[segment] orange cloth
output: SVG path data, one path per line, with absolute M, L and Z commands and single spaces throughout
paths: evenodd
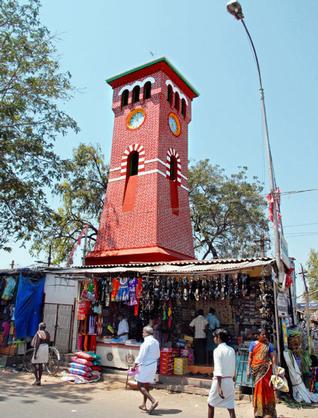
M 254 347 L 252 353 L 252 360 L 251 364 L 254 382 L 254 395 L 253 399 L 254 415 L 262 417 L 262 416 L 269 415 L 273 418 L 277 418 L 275 396 L 274 391 L 270 381 L 272 373 L 271 361 L 269 355 L 269 345 L 258 342 Z
M 111 300 L 113 303 L 116 299 L 116 297 L 120 287 L 120 283 L 118 278 L 113 278 L 112 281 L 112 287 Z

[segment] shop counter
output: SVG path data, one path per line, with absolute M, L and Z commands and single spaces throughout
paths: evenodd
M 122 369 L 127 369 L 133 365 L 138 354 L 139 353 L 140 345 L 133 345 L 121 343 L 108 342 L 106 343 L 102 341 L 97 341 L 96 348 L 96 354 L 101 357 L 101 365 L 107 367 L 112 367 Z

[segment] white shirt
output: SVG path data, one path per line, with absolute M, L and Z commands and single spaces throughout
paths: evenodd
M 205 329 L 208 323 L 207 319 L 204 316 L 200 315 L 199 315 L 191 321 L 190 326 L 195 328 L 195 333 L 194 338 L 202 339 L 207 337 L 206 336 Z
M 214 377 L 220 376 L 223 377 L 235 377 L 235 352 L 233 348 L 229 346 L 225 343 L 220 343 L 214 351 L 213 355 L 214 361 Z
M 124 318 L 119 322 L 118 327 L 117 334 L 118 336 L 122 334 L 127 333 L 127 335 L 124 335 L 119 338 L 124 338 L 128 339 L 129 328 L 128 321 Z
M 151 364 L 155 364 L 155 363 L 160 357 L 160 353 L 159 342 L 151 335 L 144 337 L 144 342 L 141 344 L 139 353 L 135 361 L 135 363 L 140 364 L 144 366 L 147 366 Z

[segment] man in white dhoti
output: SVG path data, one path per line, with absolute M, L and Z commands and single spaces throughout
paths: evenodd
M 153 337 L 153 328 L 149 326 L 143 327 L 143 335 L 144 341 L 141 346 L 139 353 L 135 361 L 134 369 L 138 367 L 138 372 L 135 377 L 139 389 L 143 396 L 143 403 L 139 407 L 141 410 L 148 411 L 150 415 L 158 405 L 160 403 L 153 398 L 149 392 L 150 388 L 150 384 L 154 383 L 155 376 L 157 370 L 158 360 L 160 357 L 160 350 L 158 341 Z M 150 410 L 147 410 L 146 403 L 149 398 L 151 405 Z
M 213 353 L 214 361 L 214 369 L 212 383 L 208 399 L 208 418 L 214 418 L 214 408 L 224 408 L 228 409 L 231 418 L 235 418 L 234 399 L 235 362 L 235 353 L 234 349 L 226 344 L 228 340 L 228 334 L 226 330 L 222 329 L 217 329 L 214 334 L 214 341 L 217 346 Z

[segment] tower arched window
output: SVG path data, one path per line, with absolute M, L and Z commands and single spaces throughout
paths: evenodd
M 174 102 L 174 106 L 177 111 L 179 111 L 180 107 L 180 100 L 179 93 L 177 92 L 175 92 Z
M 135 204 L 137 188 L 138 175 L 139 161 L 139 153 L 136 151 L 132 151 L 129 155 L 127 159 L 126 178 L 124 193 L 123 202 L 123 211 L 128 212 L 133 210 Z
M 151 82 L 149 81 L 145 83 L 144 88 L 144 100 L 149 99 L 151 96 Z
M 173 214 L 178 216 L 179 214 L 179 202 L 178 181 L 177 182 L 178 175 L 178 161 L 176 157 L 177 156 L 171 155 L 170 160 L 170 171 L 169 175 L 170 185 L 170 203 L 172 211 Z
M 184 118 L 186 117 L 186 111 L 187 111 L 186 107 L 186 103 L 185 99 L 182 99 L 181 104 L 181 113 Z
M 129 93 L 129 92 L 127 89 L 123 91 L 121 98 L 121 107 L 124 107 L 128 105 Z
M 167 96 L 167 100 L 170 104 L 172 107 L 173 97 L 173 93 L 172 86 L 170 85 L 168 85 Z
M 134 87 L 132 94 L 132 103 L 135 103 L 139 101 L 140 99 L 140 85 L 139 87 L 138 85 Z
M 177 180 L 177 160 L 175 156 L 171 156 L 170 163 L 170 180 L 175 181 Z
M 129 156 L 128 158 L 127 165 L 127 175 L 128 177 L 138 175 L 138 174 L 139 155 L 137 151 L 133 151 Z

